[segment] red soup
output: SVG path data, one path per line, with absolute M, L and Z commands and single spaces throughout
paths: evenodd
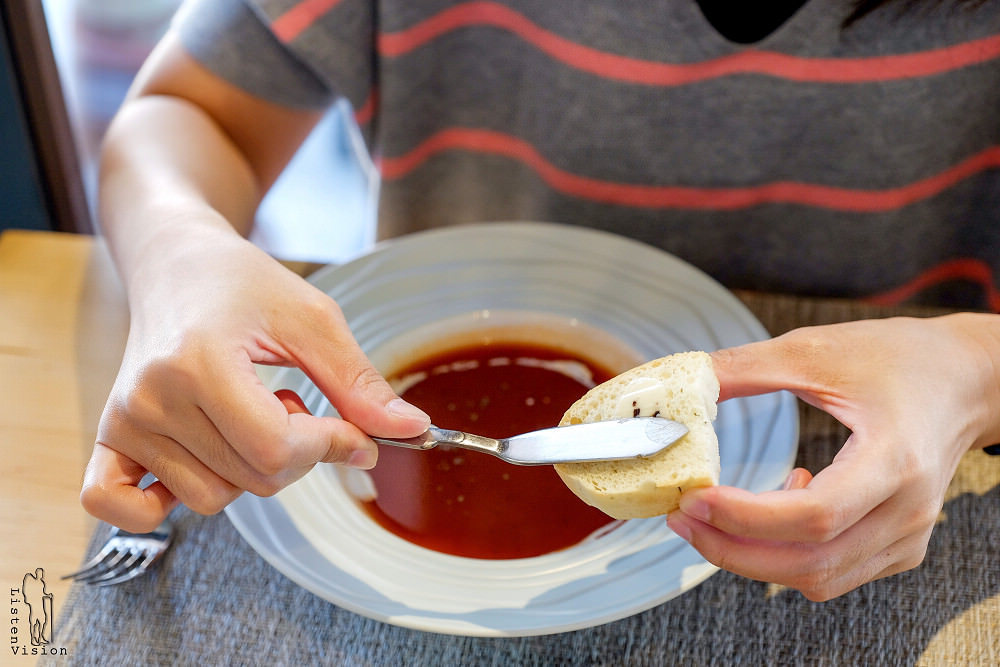
M 507 559 L 537 556 L 574 545 L 613 520 L 579 500 L 564 485 L 550 466 L 515 466 L 489 455 L 441 445 L 426 452 L 381 445 L 378 464 L 371 472 L 377 497 L 364 503 L 366 511 L 384 528 L 411 542 L 441 552 L 472 558 Z M 590 387 L 611 377 L 613 373 L 587 360 L 541 346 L 498 342 L 466 346 L 428 357 L 390 376 L 404 398 L 427 412 L 437 427 L 473 432 L 497 438 L 557 425 L 564 411 Z

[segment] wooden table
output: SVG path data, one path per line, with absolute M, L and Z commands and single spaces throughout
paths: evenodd
M 831 645 L 823 636 L 838 637 L 846 648 L 859 646 L 851 636 L 866 633 L 869 649 L 852 649 L 876 661 L 875 650 L 919 655 L 919 664 L 995 664 L 1000 655 L 1000 578 L 996 574 L 1000 541 L 1000 461 L 981 452 L 967 454 L 949 491 L 942 523 L 926 564 L 914 572 L 880 581 L 825 605 L 808 604 L 795 594 L 723 574 L 660 608 L 603 628 L 549 637 L 498 641 L 454 638 L 402 630 L 339 611 L 280 576 L 253 554 L 223 517 L 183 517 L 187 536 L 156 574 L 115 590 L 78 588 L 61 614 L 70 586 L 58 578 L 78 566 L 98 524 L 81 509 L 77 496 L 99 418 L 119 364 L 128 328 L 126 300 L 104 244 L 97 238 L 41 232 L 8 231 L 0 235 L 0 456 L 4 466 L 0 508 L 3 536 L 0 582 L 17 589 L 25 574 L 41 567 L 54 602 L 55 632 L 81 656 L 88 651 L 108 660 L 167 655 L 208 658 L 226 640 L 230 650 L 262 658 L 280 650 L 314 650 L 359 660 L 364 651 L 450 651 L 447 655 L 531 658 L 556 652 L 565 657 L 585 646 L 596 653 L 615 639 L 638 631 L 649 646 L 632 645 L 633 662 L 653 665 L 669 649 L 719 657 L 717 642 L 725 640 L 761 657 L 783 655 L 793 662 L 807 662 Z M 774 334 L 796 325 L 890 314 L 894 311 L 845 302 L 742 293 L 738 294 Z M 802 407 L 802 449 L 806 465 L 819 466 L 843 441 L 844 429 L 819 411 Z M 192 563 L 229 558 L 233 553 L 241 564 L 242 577 L 228 577 L 220 593 L 192 590 Z M 681 631 L 685 622 L 712 623 L 728 619 L 705 637 Z M 196 615 L 208 603 L 223 625 L 215 631 Z M 4 646 L 3 664 L 33 665 L 32 656 L 12 656 Z M 910 649 L 893 644 L 895 636 L 908 637 Z M 273 624 L 261 625 L 241 621 L 247 615 Z M 138 628 L 152 628 L 154 636 L 136 636 Z M 814 635 L 827 643 L 807 648 Z M 135 610 L 123 615 L 121 606 L 132 604 Z
M 48 591 L 53 594 L 56 619 L 70 584 L 58 578 L 76 569 L 97 523 L 83 510 L 78 501 L 82 474 L 95 440 L 97 423 L 120 362 L 128 326 L 125 296 L 104 245 L 90 237 L 56 233 L 8 231 L 0 235 L 0 458 L 4 468 L 0 499 L 4 548 L 0 557 L 0 581 L 4 587 L 18 587 L 26 573 L 43 567 Z
M 3 468 L 0 503 L 4 547 L 0 556 L 0 586 L 19 587 L 26 573 L 43 567 L 48 591 L 53 594 L 55 618 L 72 583 L 59 578 L 77 568 L 97 523 L 78 503 L 82 476 L 96 437 L 97 424 L 118 369 L 128 330 L 127 301 L 106 245 L 95 237 L 61 233 L 9 230 L 0 234 L 0 458 Z M 305 275 L 317 265 L 287 262 L 289 267 Z

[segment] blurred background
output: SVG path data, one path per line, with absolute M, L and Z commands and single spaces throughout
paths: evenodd
M 378 180 L 358 134 L 348 106 L 336 107 L 316 129 L 260 209 L 254 241 L 279 258 L 313 262 L 342 262 L 369 245 L 374 237 L 374 200 Z M 93 201 L 97 154 L 102 135 L 145 58 L 165 31 L 183 0 L 42 0 L 52 48 L 77 145 L 84 188 L 91 206 Z

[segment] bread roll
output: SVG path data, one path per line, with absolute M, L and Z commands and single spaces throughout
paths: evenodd
M 674 444 L 653 457 L 602 462 L 558 464 L 555 469 L 565 484 L 581 499 L 617 519 L 642 518 L 666 514 L 676 509 L 680 495 L 684 490 L 718 484 L 720 469 L 718 441 L 712 422 L 716 416 L 720 388 L 709 355 L 704 352 L 685 352 L 653 360 L 623 373 L 591 389 L 565 412 L 560 425 L 601 421 L 637 416 L 660 416 L 684 423 L 690 431 Z

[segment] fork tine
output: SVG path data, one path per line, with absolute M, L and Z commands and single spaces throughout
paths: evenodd
M 96 571 L 103 570 L 102 564 L 117 551 L 116 547 L 114 543 L 108 542 L 104 546 L 91 560 L 86 563 L 78 570 L 72 573 L 62 576 L 61 579 L 77 579 L 90 576 Z
M 118 576 L 121 572 L 127 570 L 138 558 L 137 550 L 133 547 L 119 550 L 115 555 L 104 563 L 104 567 L 96 570 L 91 574 L 85 577 L 81 577 L 76 580 L 86 583 L 92 583 Z
M 157 559 L 158 554 L 151 553 L 147 553 L 143 559 L 132 567 L 115 577 L 107 579 L 91 582 L 95 587 L 108 586 L 124 582 L 137 577 L 146 572 L 150 564 Z
M 105 586 L 123 582 L 136 577 L 147 571 L 151 565 L 163 555 L 172 542 L 173 530 L 168 518 L 150 533 L 136 534 L 113 528 L 103 548 L 77 571 L 62 577 L 62 579 L 73 579 L 79 582 L 99 586 Z

